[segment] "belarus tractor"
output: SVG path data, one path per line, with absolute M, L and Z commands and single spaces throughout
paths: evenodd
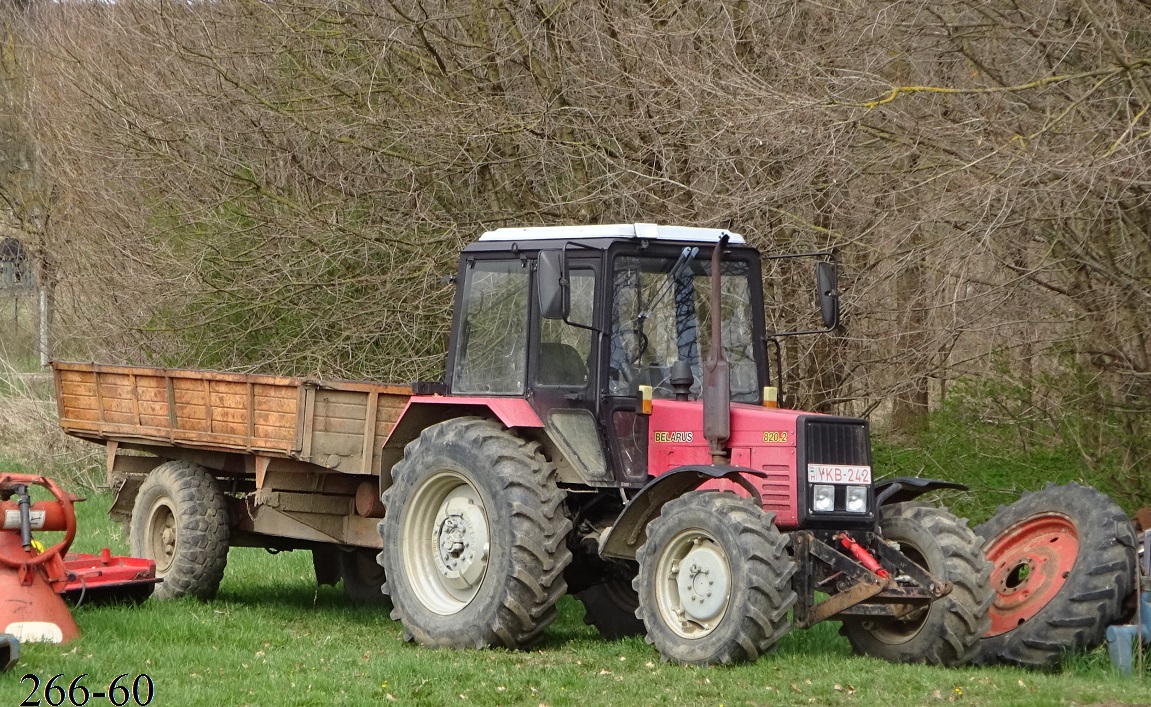
M 583 603 L 587 621 L 609 637 L 643 633 L 671 661 L 696 664 L 751 662 L 774 647 L 791 627 L 837 619 L 855 651 L 894 661 L 954 666 L 969 661 L 988 625 L 990 567 L 966 522 L 917 498 L 953 483 L 905 478 L 875 483 L 867 421 L 779 408 L 769 372 L 764 312 L 761 255 L 738 235 L 724 230 L 631 224 L 501 229 L 486 233 L 461 253 L 445 380 L 399 386 L 57 363 L 62 423 L 70 433 L 110 444 L 109 469 L 121 491 L 116 506 L 130 508 L 133 549 L 157 560 L 169 592 L 210 596 L 222 575 L 228 543 L 316 550 L 318 579 L 335 581 L 321 549 L 340 545 L 339 577 L 357 593 L 389 598 L 407 639 L 442 647 L 531 646 L 555 617 L 555 603 L 569 591 Z M 828 257 L 819 255 L 816 271 L 818 305 L 827 331 L 839 322 L 835 270 Z M 360 446 L 328 447 L 336 409 L 344 429 L 360 429 Z M 272 438 L 273 408 L 295 437 Z M 378 536 L 361 533 L 365 522 L 378 523 Z M 185 551 L 181 532 L 198 541 Z M 206 532 L 200 509 L 215 519 Z M 95 423 L 84 407 L 101 409 Z

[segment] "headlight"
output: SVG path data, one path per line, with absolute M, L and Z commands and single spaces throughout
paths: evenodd
M 846 490 L 846 511 L 854 513 L 865 513 L 868 509 L 867 495 L 868 491 L 868 487 L 864 486 L 848 486 Z
M 834 507 L 835 487 L 831 485 L 813 485 L 813 509 L 816 511 L 833 511 Z

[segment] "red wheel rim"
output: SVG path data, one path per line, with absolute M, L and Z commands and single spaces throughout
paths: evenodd
M 983 637 L 993 637 L 1014 629 L 1033 617 L 1057 595 L 1064 585 L 1076 562 L 1080 544 L 1077 529 L 1070 519 L 1060 514 L 1050 513 L 1030 517 L 1007 528 L 992 540 L 985 548 L 986 557 L 993 565 L 990 581 L 996 592 L 996 597 L 990 609 L 991 626 Z

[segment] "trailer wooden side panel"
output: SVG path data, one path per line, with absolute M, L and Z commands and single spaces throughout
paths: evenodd
M 60 424 L 66 433 L 96 441 L 113 441 L 241 453 L 300 460 L 345 473 L 372 474 L 379 472 L 380 450 L 410 396 L 410 387 L 351 381 L 323 381 L 196 370 L 117 366 L 58 362 L 53 364 Z

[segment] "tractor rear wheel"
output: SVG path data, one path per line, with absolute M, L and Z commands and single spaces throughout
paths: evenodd
M 156 575 L 163 579 L 151 595 L 157 599 L 168 599 L 186 596 L 209 599 L 217 592 L 226 566 L 230 534 L 226 501 L 216 481 L 203 467 L 181 460 L 164 462 L 151 471 L 140 486 L 132 511 L 129 536 L 131 555 L 156 561 Z
M 458 418 L 431 426 L 405 448 L 403 459 L 392 468 L 393 484 L 381 496 L 386 512 L 379 526 L 384 545 L 379 557 L 386 579 L 384 590 L 393 601 L 392 617 L 403 622 L 405 639 L 431 646 L 459 648 L 526 647 L 538 641 L 556 615 L 555 604 L 567 589 L 563 574 L 572 557 L 565 540 L 572 526 L 563 509 L 564 493 L 557 488 L 555 467 L 544 459 L 537 443 L 522 440 L 493 421 L 477 418 Z
M 704 665 L 751 662 L 772 648 L 789 629 L 788 611 L 798 599 L 790 584 L 797 567 L 787 552 L 788 541 L 773 524 L 773 517 L 750 500 L 728 492 L 695 491 L 668 502 L 647 528 L 647 539 L 638 552 L 639 571 L 634 583 L 640 602 L 639 612 L 647 629 L 647 641 L 655 645 L 665 659 L 679 663 Z
M 990 565 L 982 555 L 980 541 L 962 520 L 943 509 L 919 502 L 910 502 L 884 506 L 879 528 L 883 539 L 897 543 L 904 555 L 936 578 L 952 585 L 951 593 L 901 618 L 844 618 L 841 630 L 857 653 L 878 657 L 894 663 L 923 663 L 946 666 L 958 666 L 970 662 L 978 649 L 978 642 L 988 626 L 987 609 L 994 596 L 989 581 Z
M 1133 592 L 1136 561 L 1134 529 L 1120 507 L 1098 490 L 1073 483 L 1026 494 L 974 530 L 985 541 L 984 550 L 993 567 L 991 578 L 997 596 L 990 610 L 991 624 L 981 643 L 978 663 L 1004 662 L 1036 669 L 1058 668 L 1063 652 L 1089 649 L 1102 643 L 1107 626 L 1122 619 L 1124 600 Z
M 390 598 L 382 591 L 385 576 L 382 568 L 377 561 L 375 552 L 364 548 L 346 548 L 338 551 L 340 576 L 342 580 L 344 593 L 350 600 L 360 603 L 383 605 L 390 605 Z
M 634 567 L 620 568 L 618 574 L 613 574 L 604 581 L 591 586 L 575 595 L 578 600 L 583 604 L 585 611 L 584 623 L 595 627 L 603 638 L 611 641 L 644 634 L 644 623 L 637 616 L 639 601 L 636 591 L 632 585 L 637 572 Z

